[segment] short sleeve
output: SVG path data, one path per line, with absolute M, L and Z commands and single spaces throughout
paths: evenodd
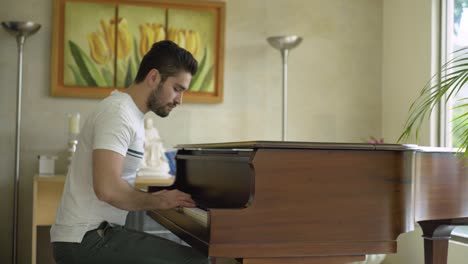
M 129 120 L 122 113 L 118 111 L 113 113 L 108 113 L 111 111 L 107 111 L 100 114 L 95 120 L 94 129 L 93 146 L 93 150 L 98 149 L 104 149 L 113 151 L 118 153 L 125 157 L 132 137 L 133 133 Z

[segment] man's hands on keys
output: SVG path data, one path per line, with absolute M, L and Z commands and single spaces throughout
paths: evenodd
M 195 202 L 194 202 L 189 194 L 173 189 L 175 190 L 164 190 L 152 193 L 150 194 L 158 198 L 157 201 L 156 208 L 164 210 L 179 207 L 187 207 L 192 208 L 196 206 Z

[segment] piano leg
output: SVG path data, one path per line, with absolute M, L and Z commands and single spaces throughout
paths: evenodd
M 365 255 L 361 256 L 357 255 L 358 256 L 346 256 L 314 257 L 308 257 L 286 258 L 244 258 L 242 264 L 344 264 L 346 263 L 365 260 Z
M 451 220 L 431 220 L 425 221 L 418 222 L 422 228 L 424 241 L 424 252 L 425 264 L 447 264 L 448 251 L 448 247 L 451 234 L 452 230 L 458 225 L 450 225 L 454 222 Z

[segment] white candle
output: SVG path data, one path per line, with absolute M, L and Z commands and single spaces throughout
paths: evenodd
M 79 113 L 75 113 L 73 114 L 69 114 L 68 119 L 69 123 L 68 121 L 69 129 L 69 133 L 74 134 L 79 134 L 80 115 Z

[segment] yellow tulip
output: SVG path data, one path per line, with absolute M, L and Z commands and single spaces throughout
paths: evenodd
M 117 59 L 126 59 L 129 55 L 133 47 L 133 44 L 127 21 L 125 18 L 119 18 L 117 23 L 117 32 L 118 30 L 117 39 Z M 108 47 L 112 52 L 112 54 L 115 54 L 115 20 L 111 19 L 109 23 L 107 23 L 103 20 L 100 21 L 102 30 L 103 30 L 106 42 Z
M 186 30 L 185 32 L 186 48 L 193 56 L 197 57 L 197 55 L 200 49 L 200 36 L 198 32 L 196 31 L 190 30 Z
M 165 29 L 164 28 L 161 24 L 153 23 L 154 24 L 144 23 L 146 24 L 142 24 L 139 26 L 140 32 L 140 49 L 139 49 L 141 56 L 144 56 L 149 50 L 154 43 L 165 39 L 166 35 Z
M 104 34 L 105 40 L 107 44 L 107 46 L 110 50 L 113 55 L 115 52 L 115 29 L 113 23 L 107 23 L 103 20 L 101 18 L 100 22 L 102 30 Z
M 160 24 L 154 23 L 153 22 L 152 27 L 154 33 L 154 37 L 153 42 L 158 42 L 162 40 L 165 40 L 166 36 L 166 32 L 164 26 Z
M 176 35 L 176 39 L 179 46 L 183 48 L 187 47 L 186 46 L 185 31 L 186 30 L 179 30 Z
M 169 31 L 168 35 L 168 39 L 173 41 L 181 47 L 192 53 L 193 56 L 197 57 L 199 52 L 200 52 L 200 48 L 201 44 L 200 35 L 197 31 L 171 28 Z
M 139 47 L 140 55 L 143 56 L 148 52 L 152 44 L 153 34 L 154 34 L 152 30 L 146 25 L 148 24 L 141 24 L 140 26 L 139 24 L 140 36 L 140 45 Z
M 126 59 L 129 55 L 133 48 L 133 44 L 131 35 L 128 27 L 128 23 L 126 19 L 124 18 L 119 18 L 118 20 L 117 31 L 118 31 L 117 38 L 117 58 L 122 59 Z
M 172 41 L 178 45 L 182 48 L 185 48 L 186 44 L 185 46 L 185 30 L 177 29 L 173 28 L 175 29 L 169 29 L 168 39 Z
M 170 40 L 174 42 L 175 42 L 175 35 L 177 31 L 177 29 L 169 28 L 168 31 L 168 40 Z
M 98 64 L 107 64 L 111 59 L 112 54 L 108 48 L 105 41 L 103 35 L 97 32 L 91 32 L 93 33 L 87 35 L 88 41 L 90 47 L 91 55 L 92 59 Z

